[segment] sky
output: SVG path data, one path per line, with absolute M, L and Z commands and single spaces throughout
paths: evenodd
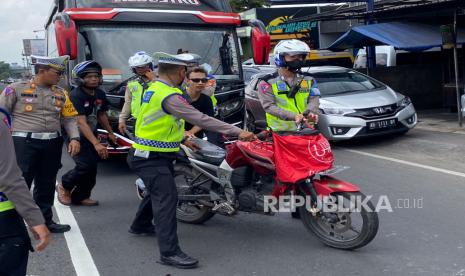
M 45 34 L 44 32 L 33 33 L 34 30 L 43 30 L 45 22 L 51 7 L 53 0 L 0 0 L 0 61 L 4 61 L 9 63 L 16 62 L 21 65 L 23 64 L 21 52 L 23 48 L 22 39 L 31 38 L 36 38 L 36 34 L 40 38 L 44 38 Z

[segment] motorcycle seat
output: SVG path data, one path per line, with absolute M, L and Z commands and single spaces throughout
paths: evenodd
M 226 151 L 222 148 L 215 145 L 207 141 L 202 139 L 194 138 L 192 141 L 201 149 L 194 152 L 193 153 L 194 156 L 197 160 L 202 161 L 211 164 L 216 165 L 220 165 L 223 160 L 224 160 L 226 155 Z

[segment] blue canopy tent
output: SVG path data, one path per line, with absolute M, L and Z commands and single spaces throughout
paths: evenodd
M 387 23 L 383 23 L 359 26 L 353 28 L 344 34 L 328 47 L 329 50 L 338 51 L 344 50 L 350 48 L 363 48 L 364 46 L 379 45 L 390 45 L 398 49 L 410 51 L 423 51 L 434 47 L 438 47 L 442 46 L 442 39 L 439 26 L 416 23 L 404 22 L 391 22 Z M 465 44 L 465 30 L 459 28 L 457 39 L 457 44 Z
M 354 27 L 341 36 L 332 44 L 327 48 L 330 50 L 339 51 L 351 48 L 362 48 L 365 46 L 388 45 L 392 46 L 397 49 L 409 51 L 424 51 L 434 47 L 441 47 L 443 44 L 442 37 L 439 25 L 433 25 L 409 22 L 388 22 Z M 458 114 L 459 125 L 462 126 L 462 120 L 460 94 L 458 80 L 458 70 L 457 51 L 455 47 L 454 52 L 455 74 Z M 456 45 L 465 44 L 465 29 L 457 29 Z M 454 20 L 456 23 L 456 16 Z

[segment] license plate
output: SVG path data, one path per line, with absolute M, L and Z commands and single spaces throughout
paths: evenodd
M 383 120 L 371 122 L 368 122 L 367 125 L 368 129 L 371 130 L 387 128 L 390 128 L 396 126 L 396 119 L 386 119 L 388 120 Z

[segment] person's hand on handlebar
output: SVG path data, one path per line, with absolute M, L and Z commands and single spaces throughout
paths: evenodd
M 310 122 L 315 122 L 313 123 L 318 124 L 319 117 L 318 114 L 312 113 L 310 112 L 307 116 L 307 120 Z
M 294 119 L 296 124 L 300 124 L 304 118 L 304 115 L 300 114 L 296 114 Z
M 239 135 L 239 140 L 244 141 L 252 141 L 257 139 L 256 135 L 254 133 L 246 131 L 242 131 Z

